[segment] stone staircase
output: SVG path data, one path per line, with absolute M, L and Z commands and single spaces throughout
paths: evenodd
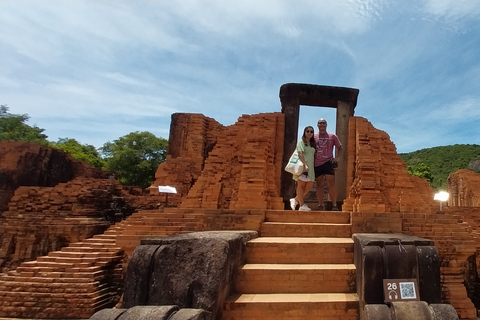
M 353 263 L 353 241 L 351 237 L 350 212 L 332 212 L 310 211 L 279 211 L 267 211 L 265 221 L 261 227 L 260 237 L 249 241 L 246 248 L 247 263 L 238 270 L 234 288 L 236 292 L 225 301 L 222 320 L 258 319 L 267 320 L 280 320 L 284 319 L 295 320 L 315 319 L 328 320 L 358 320 L 358 298 L 355 288 L 355 267 Z
M 155 210 L 144 210 L 133 214 L 120 223 L 117 223 L 117 229 L 111 229 L 104 233 L 105 235 L 112 234 L 116 234 L 116 244 L 122 248 L 129 257 L 135 248 L 140 244 L 141 239 L 148 237 L 159 237 L 196 231 L 203 215 L 195 213 L 192 209 L 167 208 L 161 211 Z
M 0 274 L 0 317 L 59 319 L 59 318 L 80 319 L 87 319 L 98 310 L 109 307 L 118 301 L 121 293 L 122 265 L 126 265 L 125 254 L 130 255 L 135 247 L 140 244 L 142 238 L 191 232 L 195 230 L 199 217 L 188 210 L 182 210 L 166 209 L 165 212 L 154 210 L 146 210 L 134 213 L 126 219 L 113 225 L 102 234 L 96 235 L 81 242 L 72 243 L 58 251 L 51 252 L 46 256 L 38 257 L 36 261 L 23 262 L 17 269 Z
M 59 251 L 50 252 L 47 256 L 38 257 L 36 261 L 24 262 L 16 269 L 0 275 L 0 317 L 37 318 L 63 318 L 67 317 L 72 319 L 87 318 L 97 310 L 110 306 L 112 302 L 118 300 L 119 294 L 118 290 L 122 275 L 121 263 L 123 258 L 123 251 L 115 245 L 115 237 L 99 235 L 81 242 L 73 243 Z

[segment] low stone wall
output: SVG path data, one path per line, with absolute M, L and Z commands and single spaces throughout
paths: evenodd
M 245 243 L 249 240 L 258 236 L 257 232 L 247 231 L 212 231 L 192 233 L 160 238 L 144 239 L 134 251 L 129 263 L 125 280 L 125 289 L 122 308 L 129 308 L 142 305 L 176 305 L 182 308 L 202 309 L 211 312 L 209 319 L 220 319 L 224 301 L 230 294 L 234 275 L 238 267 L 245 263 Z
M 364 318 L 361 320 L 391 320 L 414 319 L 422 320 L 426 319 L 433 320 L 459 320 L 458 316 L 455 310 L 451 305 L 445 304 L 428 304 L 423 301 L 412 301 L 408 302 L 392 302 L 390 306 L 384 304 L 378 305 L 373 304 L 366 306 L 366 310 Z
M 205 320 L 209 319 L 209 313 L 200 309 L 193 309 L 185 308 L 181 309 L 177 306 L 138 306 L 127 309 L 105 309 L 98 312 L 93 315 L 89 320 L 139 320 L 147 319 L 170 320 Z

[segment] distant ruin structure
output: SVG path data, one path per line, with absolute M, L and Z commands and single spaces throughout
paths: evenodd
M 480 207 L 480 176 L 472 171 L 464 169 L 461 169 L 454 173 L 450 174 L 447 180 L 449 196 L 448 202 L 448 206 Z

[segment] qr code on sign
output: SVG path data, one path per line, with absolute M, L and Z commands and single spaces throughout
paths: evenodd
M 399 282 L 401 297 L 403 299 L 416 299 L 416 295 L 414 283 L 412 282 Z

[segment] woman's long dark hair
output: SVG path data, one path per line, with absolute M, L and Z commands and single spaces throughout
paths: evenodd
M 310 141 L 307 141 L 307 139 L 305 135 L 305 133 L 307 129 L 311 129 L 314 133 L 314 130 L 312 126 L 308 126 L 306 127 L 305 127 L 303 132 L 302 141 L 306 144 L 304 145 L 309 145 L 314 148 L 315 148 L 315 143 L 313 135 L 312 136 L 310 139 Z

